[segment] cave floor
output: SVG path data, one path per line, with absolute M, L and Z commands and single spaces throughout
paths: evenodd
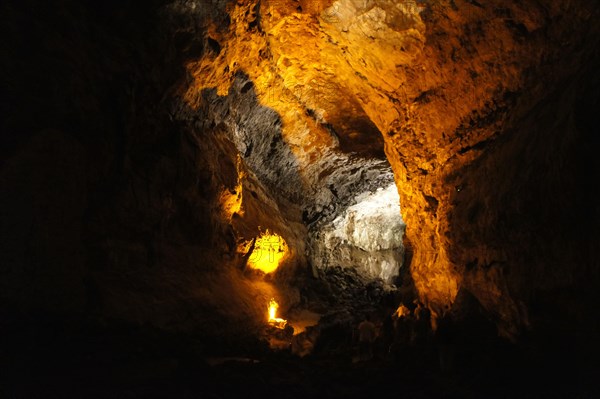
M 221 398 L 355 398 L 378 397 L 430 398 L 594 398 L 600 393 L 595 383 L 598 368 L 594 358 L 569 357 L 570 348 L 565 346 L 551 353 L 530 348 L 519 348 L 506 344 L 476 348 L 458 348 L 454 367 L 441 371 L 436 347 L 427 347 L 424 352 L 406 351 L 393 357 L 380 348 L 372 360 L 357 362 L 355 345 L 331 347 L 301 358 L 286 350 L 272 351 L 254 347 L 249 352 L 220 343 L 211 346 L 210 356 L 203 341 L 160 332 L 152 329 L 126 326 L 87 330 L 53 322 L 22 329 L 5 329 L 4 341 L 0 347 L 0 397 L 9 399 L 34 398 Z

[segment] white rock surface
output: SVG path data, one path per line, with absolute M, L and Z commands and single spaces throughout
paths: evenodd
M 399 197 L 395 185 L 391 184 L 386 188 L 380 188 L 374 193 L 367 192 L 359 194 L 355 199 L 356 203 L 348 208 L 330 223 L 324 226 L 313 235 L 312 256 L 313 265 L 319 268 L 326 268 L 331 266 L 354 267 L 359 273 L 368 278 L 380 278 L 387 283 L 392 283 L 402 264 L 404 250 L 402 240 L 405 226 L 400 213 Z

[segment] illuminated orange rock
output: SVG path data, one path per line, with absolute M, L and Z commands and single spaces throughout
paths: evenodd
M 280 115 L 282 138 L 292 153 L 302 189 L 308 192 L 324 168 L 318 162 L 335 154 L 359 154 L 366 157 L 380 156 L 383 148 L 392 166 L 401 199 L 409 252 L 411 274 L 420 297 L 438 313 L 452 304 L 460 286 L 471 291 L 488 311 L 494 314 L 502 335 L 511 336 L 528 321 L 519 300 L 511 292 L 523 282 L 506 277 L 503 267 L 516 252 L 505 248 L 508 244 L 483 240 L 487 229 L 494 229 L 486 215 L 487 194 L 480 193 L 459 174 L 485 180 L 472 169 L 483 163 L 492 176 L 494 162 L 511 162 L 501 148 L 487 158 L 485 154 L 494 152 L 496 142 L 504 143 L 512 125 L 549 89 L 530 80 L 531 74 L 556 73 L 558 80 L 570 73 L 568 67 L 554 70 L 549 60 L 559 60 L 562 49 L 557 38 L 565 33 L 551 28 L 548 21 L 562 13 L 561 6 L 524 5 L 495 1 L 482 4 L 458 0 L 450 4 L 440 2 L 342 1 L 307 2 L 271 1 L 232 3 L 229 9 L 231 21 L 228 31 L 211 33 L 221 46 L 220 53 L 187 64 L 194 79 L 184 96 L 192 107 L 202 106 L 197 94 L 206 88 L 215 88 L 221 96 L 231 91 L 231 83 L 238 72 L 245 73 L 260 103 Z M 573 27 L 589 19 L 591 10 L 569 15 Z M 462 231 L 470 218 L 480 237 Z M 500 176 L 499 191 L 511 192 L 502 182 L 511 178 Z M 514 261 L 517 269 L 528 267 L 520 261 Z M 550 28 L 550 39 L 540 32 Z
M 406 259 L 418 296 L 438 315 L 449 309 L 462 291 L 469 291 L 506 337 L 529 327 L 531 309 L 540 325 L 586 326 L 598 285 L 598 203 L 594 188 L 598 178 L 597 136 L 599 13 L 593 1 L 411 1 L 373 0 L 306 1 L 278 0 L 208 2 L 196 0 L 107 8 L 103 12 L 87 2 L 64 2 L 33 13 L 30 2 L 15 2 L 6 9 L 5 78 L 9 98 L 3 120 L 2 217 L 2 300 L 16 309 L 52 309 L 179 328 L 207 328 L 212 333 L 264 327 L 265 302 L 276 296 L 285 309 L 300 301 L 298 291 L 288 285 L 294 277 L 318 275 L 315 264 L 309 271 L 317 223 L 327 224 L 348 209 L 356 195 L 388 186 L 395 179 L 406 224 Z M 248 243 L 260 233 L 260 225 L 277 233 L 286 241 L 289 251 L 276 271 L 263 275 L 245 271 Z

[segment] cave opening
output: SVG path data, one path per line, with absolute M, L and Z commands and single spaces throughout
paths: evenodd
M 175 117 L 187 123 L 192 140 L 199 143 L 208 130 L 216 158 L 215 165 L 211 165 L 219 211 L 215 220 L 230 242 L 224 252 L 226 266 L 242 272 L 241 278 L 231 277 L 234 286 L 256 300 L 242 299 L 246 307 L 252 308 L 258 335 L 262 337 L 267 303 L 276 299 L 281 316 L 286 318 L 296 334 L 306 333 L 306 328 L 315 326 L 322 317 L 334 319 L 341 314 L 354 313 L 353 322 L 382 306 L 385 297 L 392 298 L 402 283 L 399 273 L 404 261 L 403 238 L 405 227 L 401 214 L 399 196 L 391 166 L 386 158 L 380 132 L 360 108 L 347 109 L 345 105 L 327 105 L 327 111 L 323 110 L 324 92 L 290 92 L 276 81 L 263 83 L 269 87 L 258 87 L 261 75 L 251 78 L 248 71 L 238 71 L 226 88 L 208 87 L 203 74 L 190 85 L 185 96 L 188 105 L 174 110 Z M 359 147 L 342 143 L 357 134 L 363 136 Z M 334 116 L 354 111 L 350 121 Z M 339 285 L 333 292 L 327 285 Z M 314 101 L 311 109 L 304 103 Z M 394 309 L 384 310 L 392 315 Z M 345 290 L 345 299 L 339 298 Z

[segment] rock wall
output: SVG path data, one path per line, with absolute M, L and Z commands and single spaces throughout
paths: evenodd
M 442 313 L 442 305 L 450 303 L 460 287 L 472 292 L 497 324 L 501 335 L 512 336 L 528 326 L 530 314 L 524 309 L 537 308 L 536 301 L 547 292 L 561 292 L 569 280 L 576 287 L 598 279 L 593 269 L 597 259 L 587 248 L 598 232 L 584 223 L 571 231 L 572 220 L 581 220 L 581 209 L 594 219 L 598 218 L 594 206 L 582 208 L 584 199 L 589 197 L 589 189 L 581 175 L 598 176 L 597 164 L 581 167 L 589 162 L 580 148 L 589 146 L 589 122 L 576 123 L 576 115 L 586 113 L 580 106 L 583 97 L 588 104 L 598 103 L 584 86 L 598 80 L 591 68 L 599 62 L 593 54 L 599 43 L 586 22 L 596 13 L 585 4 L 541 4 L 453 2 L 449 5 L 435 4 L 421 13 L 427 28 L 425 46 L 415 65 L 406 69 L 415 79 L 406 85 L 407 101 L 399 119 L 388 133 L 388 154 L 397 177 L 409 239 L 413 247 L 412 274 L 420 294 Z M 585 308 L 587 299 L 579 299 L 578 307 Z M 560 305 L 562 295 L 557 295 L 555 307 Z M 588 271 L 580 275 L 582 267 Z
M 193 114 L 173 102 L 175 89 L 185 80 L 184 60 L 213 51 L 203 34 L 208 16 L 217 21 L 220 7 L 191 9 L 182 3 L 147 3 L 142 10 L 133 2 L 59 2 L 52 4 L 25 1 L 2 4 L 2 19 L 7 32 L 2 38 L 7 57 L 2 57 L 3 83 L 10 97 L 2 119 L 2 244 L 1 312 L 7 312 L 5 319 L 20 324 L 24 315 L 48 313 L 59 319 L 121 320 L 140 325 L 218 335 L 224 333 L 241 336 L 253 333 L 264 325 L 268 300 L 277 294 L 271 283 L 244 277 L 234 227 L 244 238 L 258 233 L 258 221 L 268 220 L 293 240 L 293 209 L 284 220 L 264 189 L 240 161 L 237 148 L 221 127 L 187 119 Z M 232 209 L 239 205 L 244 190 L 244 209 L 248 222 L 237 223 Z M 294 289 L 289 290 L 288 298 L 294 298 Z
M 300 300 L 293 285 L 296 274 L 305 272 L 315 247 L 305 244 L 317 226 L 328 226 L 355 204 L 355 196 L 388 185 L 390 163 L 402 205 L 407 263 L 419 297 L 439 316 L 451 307 L 460 289 L 469 291 L 496 324 L 501 335 L 512 338 L 531 326 L 560 325 L 566 312 L 572 330 L 587 323 L 598 280 L 598 206 L 592 191 L 600 170 L 595 156 L 598 97 L 598 11 L 593 2 L 477 1 L 240 1 L 149 1 L 141 8 L 136 2 L 8 2 L 2 5 L 3 39 L 2 84 L 9 93 L 2 119 L 2 261 L 1 301 L 23 311 L 40 308 L 155 323 L 163 327 L 250 331 L 263 323 L 263 302 L 279 292 L 284 308 Z M 282 233 L 293 252 L 289 265 L 268 279 L 244 275 L 242 251 L 262 226 Z
M 587 97 L 593 105 L 597 100 L 581 82 L 595 81 L 593 65 L 597 65 L 597 33 L 590 24 L 597 12 L 586 2 L 557 3 L 489 2 L 485 4 L 470 1 L 434 2 L 339 1 L 322 3 L 317 7 L 300 7 L 284 0 L 231 6 L 232 28 L 228 33 L 214 36 L 224 49 L 216 59 L 189 64 L 198 86 L 214 86 L 226 91 L 233 73 L 242 69 L 255 84 L 258 99 L 282 116 L 282 134 L 298 162 L 298 170 L 311 181 L 309 170 L 318 170 L 319 160 L 330 159 L 324 149 L 376 157 L 381 132 L 401 198 L 412 277 L 419 295 L 439 317 L 451 306 L 460 288 L 470 291 L 491 316 L 503 336 L 514 337 L 531 323 L 529 312 L 542 292 L 561 290 L 567 277 L 580 268 L 582 254 L 589 254 L 588 243 L 563 230 L 547 242 L 564 243 L 569 249 L 549 263 L 546 242 L 540 245 L 535 230 L 546 230 L 547 218 L 530 216 L 542 209 L 566 222 L 589 196 L 579 176 L 579 147 L 585 146 L 591 124 L 583 114 L 580 97 Z M 596 282 L 594 255 L 586 259 L 581 284 L 590 278 Z M 554 264 L 559 271 L 547 273 L 564 278 L 537 278 L 537 273 Z M 597 164 L 585 160 L 587 174 L 597 177 Z M 561 159 L 570 167 L 549 167 L 551 158 Z M 597 234 L 593 228 L 582 228 L 589 239 Z M 575 193 L 563 197 L 562 183 Z
M 403 263 L 404 258 L 403 237 L 405 226 L 400 215 L 399 198 L 393 180 L 387 188 L 379 188 L 375 193 L 362 193 L 356 197 L 356 204 L 350 206 L 329 223 L 325 223 L 313 230 L 309 238 L 314 249 L 310 259 L 318 269 L 325 269 L 331 267 L 353 268 L 361 275 L 369 279 L 379 279 L 388 284 L 394 284 L 398 283 L 399 270 Z

